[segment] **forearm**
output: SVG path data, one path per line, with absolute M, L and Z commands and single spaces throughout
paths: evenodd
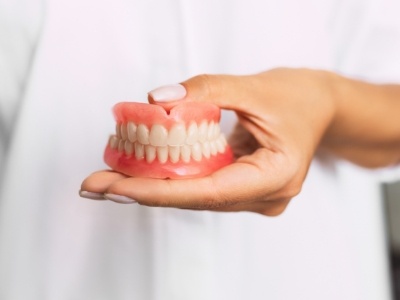
M 350 79 L 337 75 L 332 75 L 332 91 L 336 105 L 336 109 L 335 116 L 324 136 L 322 145 L 326 148 L 338 154 L 359 164 L 369 167 L 377 167 L 394 164 L 400 161 L 400 85 L 378 85 Z

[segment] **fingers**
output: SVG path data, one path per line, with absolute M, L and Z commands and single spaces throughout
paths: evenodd
M 105 170 L 103 171 L 99 171 L 94 173 L 89 176 L 82 182 L 81 187 L 79 194 L 81 197 L 96 200 L 105 200 L 104 195 L 110 185 L 115 182 L 123 179 L 127 178 L 127 176 L 113 171 Z
M 226 207 L 231 205 L 244 204 L 259 201 L 269 201 L 268 196 L 273 196 L 275 192 L 280 190 L 285 184 L 285 179 L 277 176 L 278 172 L 272 170 L 258 165 L 258 161 L 266 161 L 267 157 L 265 153 L 255 153 L 247 161 L 243 158 L 237 162 L 226 167 L 206 177 L 196 179 L 174 180 L 163 180 L 147 178 L 128 178 L 112 182 L 107 191 L 107 198 L 120 195 L 134 200 L 143 205 L 149 206 L 172 207 L 195 209 L 216 209 Z
M 252 86 L 251 81 L 253 77 L 249 76 L 214 75 L 199 75 L 179 84 L 174 84 L 161 87 L 151 91 L 148 95 L 149 102 L 163 106 L 166 110 L 170 110 L 174 106 L 183 101 L 193 101 L 213 103 L 223 109 L 234 110 L 238 112 L 245 111 L 251 97 L 249 97 L 249 90 Z

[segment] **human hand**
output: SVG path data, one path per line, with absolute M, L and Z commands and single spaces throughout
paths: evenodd
M 131 178 L 113 171 L 99 171 L 85 179 L 81 188 L 81 196 L 92 198 L 106 198 L 117 202 L 130 203 L 137 203 L 148 206 L 173 207 L 188 209 L 220 211 L 251 211 L 270 216 L 278 215 L 283 212 L 292 197 L 299 194 L 313 156 L 326 130 L 334 117 L 336 108 L 332 94 L 328 72 L 303 69 L 276 69 L 260 74 L 249 76 L 201 75 L 182 83 L 188 94 L 182 99 L 171 101 L 149 97 L 149 101 L 164 106 L 167 110 L 180 101 L 194 101 L 211 102 L 224 109 L 233 110 L 237 113 L 239 122 L 230 139 L 230 143 L 237 159 L 234 163 L 221 169 L 210 175 L 202 178 L 177 180 L 165 180 L 146 178 Z

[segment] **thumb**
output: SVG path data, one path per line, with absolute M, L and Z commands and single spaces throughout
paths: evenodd
M 157 104 L 164 107 L 166 110 L 170 110 L 174 106 L 184 101 L 191 101 L 212 103 L 224 109 L 239 111 L 246 111 L 246 103 L 248 105 L 245 94 L 249 88 L 246 84 L 249 76 L 215 75 L 199 75 L 179 84 L 166 85 L 158 88 L 148 93 L 148 99 L 150 103 Z

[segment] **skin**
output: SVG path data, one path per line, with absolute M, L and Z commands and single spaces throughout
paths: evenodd
M 303 69 L 288 69 L 280 68 L 249 76 L 201 75 L 182 83 L 188 92 L 185 98 L 179 101 L 194 101 L 211 102 L 224 109 L 233 110 L 237 113 L 239 121 L 229 141 L 237 159 L 234 163 L 217 171 L 209 176 L 197 179 L 173 180 L 163 180 L 144 178 L 129 178 L 124 175 L 111 171 L 99 171 L 86 178 L 82 183 L 81 190 L 104 195 L 109 199 L 120 197 L 137 201 L 140 205 L 214 211 L 249 211 L 275 217 L 283 212 L 292 198 L 300 192 L 312 159 L 317 151 L 327 152 L 368 168 L 375 168 L 393 165 L 400 162 L 400 85 L 378 85 L 351 79 L 326 71 Z M 176 102 L 159 103 L 167 108 L 173 106 Z M 150 98 L 151 103 L 156 102 Z

